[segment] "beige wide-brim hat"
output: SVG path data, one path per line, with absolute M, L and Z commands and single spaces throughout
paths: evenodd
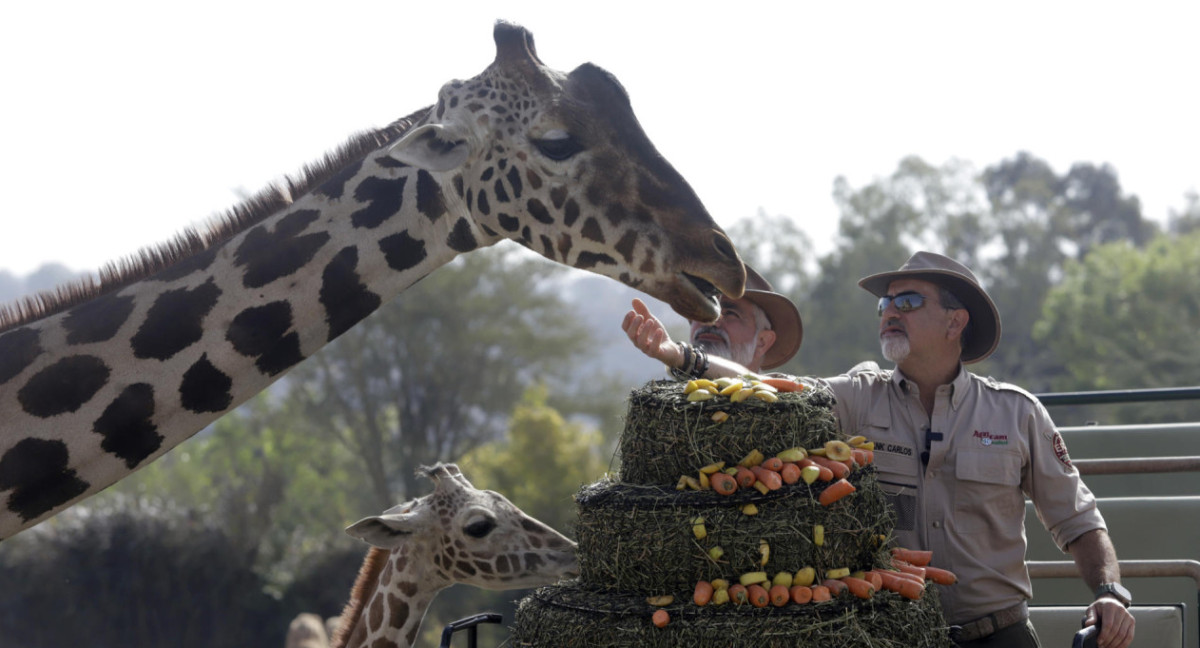
M 766 353 L 762 363 L 762 370 L 770 369 L 783 365 L 795 355 L 801 346 L 803 331 L 802 321 L 798 309 L 790 299 L 773 291 L 771 284 L 750 266 L 745 266 L 747 274 L 746 288 L 742 298 L 753 303 L 762 309 L 767 317 L 776 336 L 776 340 Z
M 996 307 L 971 270 L 957 261 L 936 253 L 921 251 L 913 255 L 898 270 L 870 275 L 860 280 L 859 285 L 877 297 L 886 296 L 889 285 L 896 280 L 906 278 L 925 280 L 946 288 L 962 302 L 969 314 L 970 319 L 967 330 L 967 337 L 961 358 L 964 364 L 979 362 L 991 355 L 997 347 L 1001 336 L 1001 319 Z

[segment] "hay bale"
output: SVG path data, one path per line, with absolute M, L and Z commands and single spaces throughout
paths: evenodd
M 870 466 L 853 471 L 848 479 L 858 490 L 830 506 L 821 506 L 816 499 L 828 484 L 819 481 L 810 486 L 800 482 L 763 495 L 753 488 L 726 496 L 710 491 L 682 491 L 656 486 L 640 486 L 603 481 L 585 487 L 576 495 L 578 553 L 582 580 L 602 589 L 652 591 L 689 596 L 697 580 L 736 579 L 741 573 L 760 570 L 760 539 L 770 546 L 770 558 L 765 568 L 770 574 L 813 566 L 820 572 L 840 567 L 867 569 L 888 565 L 884 543 L 894 526 L 894 516 L 876 479 L 876 470 Z M 704 517 L 708 535 L 702 541 L 692 533 L 692 521 L 698 516 Z M 813 543 L 813 527 L 824 525 L 826 542 L 820 548 Z M 708 550 L 717 544 L 726 552 L 719 563 L 708 558 Z M 754 502 L 760 511 L 750 517 L 741 512 L 741 504 Z
M 520 602 L 509 642 L 512 647 L 545 647 L 586 646 L 590 648 L 674 648 L 680 646 L 719 646 L 727 648 L 954 648 L 941 615 L 936 586 L 930 586 L 921 600 L 910 601 L 890 592 L 879 592 L 870 600 L 855 599 L 846 593 L 825 603 L 758 608 L 747 605 L 695 606 L 689 599 L 666 607 L 672 619 L 665 628 L 655 627 L 650 620 L 655 608 L 636 595 L 612 593 L 577 583 L 541 588 Z
M 770 455 L 792 447 L 818 447 L 839 436 L 831 406 L 834 399 L 827 391 L 808 389 L 795 393 L 780 394 L 779 402 L 769 403 L 753 399 L 733 404 L 725 396 L 699 402 L 687 402 L 683 384 L 675 381 L 653 381 L 631 393 L 625 424 L 618 450 L 621 461 L 620 480 L 627 483 L 674 485 L 681 474 L 693 474 L 700 467 L 715 461 L 740 459 L 755 448 Z M 724 422 L 715 423 L 711 416 L 720 410 L 731 415 Z

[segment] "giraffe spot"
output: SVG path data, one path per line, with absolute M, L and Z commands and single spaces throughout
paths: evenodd
M 532 240 L 532 235 L 531 230 L 528 226 L 522 227 L 521 234 L 522 244 L 528 247 Z
M 605 215 L 611 225 L 617 226 L 626 219 L 628 215 L 626 208 L 618 203 L 614 203 L 609 205 L 605 211 Z
M 497 574 L 508 574 L 511 570 L 508 556 L 505 554 L 500 554 L 495 561 L 495 570 Z
M 559 185 L 550 190 L 550 198 L 555 209 L 562 209 L 566 201 L 568 193 L 566 186 Z
M 460 198 L 464 196 L 464 180 L 462 174 L 456 174 L 452 180 L 452 185 L 456 193 Z
M 581 211 L 577 201 L 573 198 L 567 200 L 563 211 L 564 213 L 564 225 L 568 227 L 572 227 L 581 214 Z
M 425 242 L 413 238 L 408 232 L 404 231 L 384 238 L 379 241 L 379 247 L 384 254 L 387 264 L 394 270 L 402 272 L 410 269 L 421 263 L 426 257 Z
M 584 239 L 594 241 L 601 244 L 605 244 L 605 239 L 603 231 L 596 219 L 590 217 L 586 219 L 582 228 L 581 235 Z
M 142 359 L 167 359 L 200 340 L 203 334 L 203 320 L 214 306 L 222 292 L 210 278 L 206 283 L 191 290 L 184 288 L 167 291 L 158 296 L 135 335 L 131 338 L 131 345 L 135 356 Z
M 652 256 L 648 256 L 643 262 L 639 268 L 640 272 L 644 275 L 652 275 L 656 273 L 656 264 L 654 259 Z
M 102 449 L 124 460 L 128 468 L 133 469 L 160 448 L 164 437 L 158 433 L 156 425 L 151 421 L 155 410 L 153 387 L 145 383 L 137 383 L 127 387 L 104 411 L 93 425 L 93 431 L 105 438 L 101 443 Z
M 494 182 L 493 192 L 498 203 L 506 203 L 510 201 L 510 199 L 502 181 L 498 179 Z
M 350 217 L 352 225 L 356 228 L 372 229 L 378 227 L 399 212 L 402 205 L 404 188 L 408 177 L 389 179 L 375 177 L 367 177 L 354 190 L 354 199 L 368 205 L 352 213 Z
M 368 611 L 368 622 L 369 626 L 374 633 L 383 627 L 384 619 L 384 597 L 380 595 L 374 597 Z
M 569 252 L 573 246 L 573 239 L 568 233 L 562 233 L 559 238 L 557 247 L 559 251 L 560 258 L 565 262 Z
M 534 218 L 540 222 L 546 224 L 554 224 L 554 220 L 549 211 L 539 199 L 534 198 L 527 201 L 527 209 Z
M 531 188 L 536 191 L 542 187 L 542 178 L 532 169 L 527 169 L 525 176 L 526 180 Z
M 179 389 L 182 407 L 194 412 L 222 412 L 232 404 L 232 395 L 230 391 L 233 382 L 230 377 L 215 367 L 207 358 L 207 354 L 203 354 L 184 374 Z
M 502 213 L 498 213 L 498 220 L 501 227 L 508 232 L 516 232 L 520 226 L 520 222 L 518 218 L 509 215 L 501 212 Z
M 309 263 L 313 257 L 331 238 L 327 232 L 321 232 L 305 235 L 300 235 L 312 222 L 319 218 L 317 210 L 302 210 L 283 216 L 271 232 L 264 224 L 249 230 L 234 256 L 235 265 L 244 268 L 243 285 L 249 288 L 261 287 L 292 274 Z
M 478 243 L 472 231 L 469 221 L 465 218 L 461 218 L 455 225 L 451 232 L 447 237 L 446 244 L 452 249 L 458 252 L 467 252 L 478 248 Z
M 208 249 L 196 253 L 173 264 L 154 275 L 150 280 L 161 282 L 173 282 L 188 276 L 195 272 L 207 270 L 215 259 L 217 252 L 224 246 L 221 244 L 215 244 Z
M 407 581 L 397 583 L 397 589 L 407 597 L 411 598 L 416 594 L 419 588 L 415 582 Z
M 236 351 L 246 356 L 256 358 L 256 365 L 262 373 L 273 376 L 299 363 L 303 358 L 300 350 L 299 335 L 295 332 L 287 333 L 292 325 L 292 312 L 290 304 L 285 301 L 277 301 L 262 306 L 247 308 L 234 317 L 226 337 Z
M 616 261 L 607 254 L 595 253 L 585 251 L 580 253 L 573 267 L 581 269 L 590 269 L 602 264 L 605 265 L 616 265 Z
M 527 572 L 534 573 L 539 571 L 543 568 L 544 560 L 540 554 L 533 552 L 527 552 L 524 554 L 525 570 Z
M 26 521 L 34 519 L 55 508 L 63 505 L 86 492 L 89 484 L 79 479 L 75 470 L 68 466 L 69 451 L 62 441 L 27 438 L 20 441 L 7 451 L 0 460 L 0 491 L 11 490 L 7 505 L 8 509 Z
M 523 188 L 520 171 L 516 165 L 510 167 L 506 175 L 512 190 L 513 199 L 520 199 Z
M 484 232 L 487 236 L 492 238 L 496 238 L 501 235 L 486 224 L 480 224 L 478 225 Z
M 395 595 L 389 594 L 389 607 L 391 611 L 391 619 L 390 624 L 392 628 L 402 629 L 408 621 L 410 610 L 408 603 Z
M 417 209 L 432 222 L 436 222 L 447 210 L 440 186 L 428 171 L 420 170 L 417 176 Z
M 625 232 L 614 247 L 615 250 L 622 255 L 627 264 L 632 263 L 633 253 L 635 249 L 638 235 L 636 231 L 630 229 Z
M 356 247 L 350 246 L 340 251 L 325 268 L 322 274 L 322 282 L 319 294 L 319 300 L 325 310 L 325 318 L 329 328 L 329 340 L 335 339 L 378 308 L 382 302 L 381 297 L 370 290 L 361 280 L 357 272 L 358 252 Z
M 490 181 L 493 176 L 495 172 L 495 167 L 488 166 L 483 172 L 480 176 L 480 181 L 485 182 Z
M 477 209 L 482 215 L 486 215 L 490 214 L 490 206 L 486 191 L 480 190 L 477 195 L 476 205 Z
M 468 188 L 466 192 L 466 206 L 468 211 L 473 211 L 473 206 L 474 194 L 473 189 Z
M 540 238 L 543 248 L 543 255 L 552 260 L 555 258 L 555 251 L 553 241 L 547 236 L 543 234 Z
M 467 561 L 463 560 L 458 560 L 455 565 L 460 574 L 466 577 L 474 576 L 476 572 L 475 568 Z
M 315 194 L 324 196 L 330 199 L 341 199 L 345 193 L 345 187 L 348 182 L 359 173 L 363 163 L 361 160 L 345 166 L 340 169 L 327 180 L 318 186 L 314 191 Z
M 19 328 L 0 335 L 0 384 L 7 382 L 27 368 L 43 351 L 39 339 L 39 331 L 29 328 Z
M 129 317 L 134 307 L 133 298 L 128 296 L 122 297 L 110 294 L 72 308 L 66 315 L 63 321 L 63 327 L 67 332 L 66 340 L 68 344 L 73 345 L 106 341 L 112 338 Z
M 493 572 L 493 568 L 491 564 L 485 561 L 480 560 L 476 560 L 474 565 L 478 568 L 479 572 L 490 576 Z
M 18 399 L 25 411 L 31 415 L 44 418 L 75 411 L 89 401 L 109 381 L 110 369 L 100 358 L 87 355 L 77 355 L 63 358 L 39 371 L 28 380 L 18 393 Z

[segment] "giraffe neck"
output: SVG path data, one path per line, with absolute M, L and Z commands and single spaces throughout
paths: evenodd
M 453 582 L 434 566 L 428 551 L 414 550 L 407 544 L 391 552 L 373 547 L 368 554 L 342 619 L 336 636 L 331 643 L 331 648 L 365 648 L 381 645 L 409 648 L 415 644 L 416 637 L 428 608 L 438 593 Z
M 378 148 L 329 172 L 326 179 L 292 201 L 284 191 L 276 210 L 237 232 L 150 275 L 46 317 L 17 326 L 0 335 L 0 498 L 7 497 L 0 522 L 0 537 L 6 537 L 111 484 L 174 447 L 269 384 L 403 290 L 460 253 L 498 240 L 477 230 L 457 192 L 442 190 L 446 178 L 396 162 Z

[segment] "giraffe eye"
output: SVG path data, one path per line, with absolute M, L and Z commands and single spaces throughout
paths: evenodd
M 464 528 L 464 532 L 468 535 L 475 538 L 482 538 L 486 536 L 496 527 L 496 523 L 494 519 L 489 517 L 482 517 L 470 521 Z
M 532 140 L 533 144 L 541 154 L 555 161 L 565 161 L 583 150 L 583 145 L 572 136 L 564 131 L 555 130 L 548 132 L 546 137 Z

